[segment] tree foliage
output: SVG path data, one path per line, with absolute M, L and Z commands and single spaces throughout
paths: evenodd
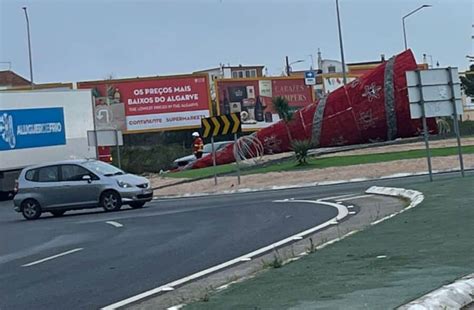
M 293 116 L 293 112 L 289 105 L 288 100 L 281 96 L 279 96 L 272 99 L 272 103 L 280 118 L 286 123 L 290 122 L 292 120 Z
M 462 84 L 463 89 L 467 96 L 474 97 L 474 65 L 471 65 L 470 67 L 470 71 L 466 73 L 466 76 L 464 77 L 462 76 L 460 77 Z

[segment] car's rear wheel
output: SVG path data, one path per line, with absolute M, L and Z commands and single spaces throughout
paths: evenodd
M 113 191 L 106 191 L 101 195 L 100 204 L 100 206 L 105 209 L 104 210 L 109 212 L 114 211 L 118 211 L 121 207 L 122 206 L 121 199 L 120 195 L 117 192 Z
M 26 220 L 32 220 L 36 219 L 40 217 L 42 212 L 39 204 L 36 200 L 30 199 L 28 199 L 23 202 L 21 206 L 22 213 Z
M 142 208 L 145 204 L 145 202 L 132 202 L 131 204 L 130 202 L 130 207 L 134 209 L 138 209 Z
M 51 211 L 51 214 L 56 217 L 58 217 L 63 216 L 66 211 L 64 210 L 54 210 L 56 211 Z

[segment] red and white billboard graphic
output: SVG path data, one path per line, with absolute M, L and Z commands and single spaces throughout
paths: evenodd
M 93 89 L 93 94 L 96 99 L 96 117 L 99 122 L 109 121 L 112 127 L 130 132 L 164 130 L 168 130 L 200 127 L 201 118 L 210 117 L 210 106 L 209 87 L 207 75 L 191 75 L 187 76 L 177 76 L 153 78 L 142 78 L 122 80 L 109 80 L 78 83 L 78 88 L 86 88 Z M 123 111 L 123 116 L 115 115 L 118 111 Z M 116 108 L 120 106 L 124 108 Z
M 303 107 L 310 104 L 314 101 L 313 87 L 305 85 L 304 78 L 296 77 L 286 77 L 284 78 L 267 78 L 245 79 L 227 79 L 217 80 L 216 84 L 217 88 L 220 113 L 224 114 L 240 112 L 244 130 L 255 130 L 266 127 L 278 121 L 279 117 L 272 104 L 272 99 L 276 97 L 282 97 L 286 98 L 290 107 L 296 109 Z

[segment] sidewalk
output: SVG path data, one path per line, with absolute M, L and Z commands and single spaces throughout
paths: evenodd
M 395 308 L 474 271 L 474 177 L 470 176 L 463 179 L 457 178 L 435 182 L 431 184 L 417 185 L 412 188 L 425 193 L 425 201 L 417 207 L 308 256 L 300 260 L 277 269 L 271 269 L 250 280 L 233 285 L 220 293 L 210 294 L 209 300 L 195 303 L 185 307 L 185 309 L 382 309 Z

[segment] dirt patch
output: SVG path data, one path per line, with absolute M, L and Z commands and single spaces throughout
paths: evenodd
M 182 184 L 178 184 L 190 179 L 182 178 L 178 179 L 162 177 L 156 174 L 146 175 L 151 181 L 153 187 L 160 187 L 175 184 L 177 185 L 156 190 L 155 194 L 159 196 L 177 195 L 197 193 L 210 193 L 228 190 L 235 190 L 241 188 L 258 188 L 276 186 L 302 184 L 316 182 L 345 180 L 359 178 L 373 178 L 402 173 L 414 173 L 427 171 L 426 159 L 418 159 L 404 160 L 372 164 L 325 168 L 302 171 L 278 172 L 242 176 L 240 187 L 237 183 L 237 178 L 233 176 L 218 177 L 218 186 L 215 186 L 213 178 Z M 373 147 L 322 155 L 321 158 L 329 157 L 385 153 L 424 149 L 424 142 L 416 142 L 412 143 Z M 436 157 L 432 159 L 433 170 L 459 169 L 458 156 L 449 156 L 447 157 Z M 431 141 L 430 148 L 438 148 L 453 147 L 457 145 L 455 139 Z M 292 152 L 265 156 L 261 162 L 291 157 Z M 464 155 L 464 162 L 466 169 L 474 167 L 474 155 Z M 462 138 L 463 146 L 474 145 L 474 137 Z
M 305 171 L 273 172 L 263 174 L 247 175 L 242 176 L 240 187 L 237 183 L 237 178 L 233 176 L 218 177 L 218 186 L 215 186 L 213 178 L 167 187 L 155 191 L 155 195 L 159 196 L 178 195 L 196 193 L 210 193 L 243 188 L 267 188 L 272 186 L 295 185 L 316 182 L 346 180 L 360 178 L 378 178 L 383 176 L 392 175 L 403 173 L 427 172 L 427 163 L 425 158 L 418 159 L 404 160 L 370 164 L 307 170 Z M 433 170 L 459 169 L 459 162 L 457 156 L 448 156 L 446 157 L 436 157 L 432 159 Z M 150 176 L 153 187 L 161 186 L 165 184 L 173 184 L 182 180 L 172 180 L 154 176 Z M 474 155 L 464 155 L 464 159 L 465 169 L 474 168 Z

